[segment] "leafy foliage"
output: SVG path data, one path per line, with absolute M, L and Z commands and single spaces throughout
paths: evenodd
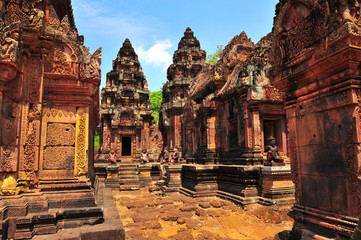
M 159 121 L 159 114 L 160 108 L 162 101 L 162 91 L 154 91 L 150 93 L 150 102 L 151 108 L 154 114 L 154 118 L 156 122 L 157 125 Z
M 212 64 L 212 65 L 217 63 L 217 62 L 220 58 L 221 55 L 223 51 L 223 47 L 225 46 L 222 45 L 217 45 L 217 49 L 215 53 L 213 54 L 209 54 L 207 57 L 207 58 L 205 62 L 207 64 Z
M 98 150 L 99 148 L 100 142 L 100 138 L 99 133 L 96 129 L 94 136 L 94 150 Z

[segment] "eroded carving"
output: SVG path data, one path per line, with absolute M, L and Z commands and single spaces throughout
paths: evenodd
M 68 146 L 49 146 L 44 149 L 44 152 L 43 169 L 48 170 L 58 170 L 73 169 L 74 167 L 74 147 Z
M 14 170 L 11 163 L 11 157 L 10 159 L 11 154 L 11 150 L 6 148 L 5 147 L 2 151 L 2 157 L 1 166 L 1 170 L 4 172 L 12 172 Z
M 75 134 L 76 132 L 74 124 L 56 123 L 48 123 L 47 132 L 46 144 L 49 145 L 53 146 L 58 145 L 64 145 L 62 146 L 69 145 L 74 145 L 75 143 Z

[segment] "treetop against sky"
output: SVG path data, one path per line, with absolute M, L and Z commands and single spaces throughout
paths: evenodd
M 243 30 L 255 42 L 271 31 L 277 0 L 228 0 L 224 1 L 212 0 L 122 0 L 109 0 L 105 1 L 97 0 L 73 0 L 72 3 L 77 27 L 80 34 L 85 36 L 85 45 L 90 47 L 93 53 L 99 46 L 103 46 L 102 73 L 102 81 L 101 88 L 105 86 L 106 73 L 112 69 L 112 62 L 115 58 L 125 38 L 129 38 L 139 57 L 140 62 L 147 79 L 150 91 L 160 90 L 162 84 L 166 82 L 166 70 L 172 62 L 172 57 L 186 28 L 191 27 L 204 50 L 209 54 L 215 53 L 218 45 L 226 45 L 234 36 L 240 34 Z

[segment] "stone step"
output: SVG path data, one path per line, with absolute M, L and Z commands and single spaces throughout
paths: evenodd
M 125 191 L 138 190 L 140 189 L 140 185 L 134 184 L 128 184 L 126 185 L 120 185 L 119 188 L 120 191 Z
M 137 167 L 133 168 L 134 167 L 130 168 L 119 168 L 119 170 L 120 172 L 125 171 L 138 171 L 138 168 Z
M 56 192 L 52 191 L 48 192 L 28 193 L 24 193 L 22 197 L 16 196 L 0 196 L 0 220 L 4 220 L 8 218 L 8 216 L 14 217 L 19 216 L 26 216 L 30 214 L 48 212 L 55 208 L 75 208 L 79 206 L 86 207 L 92 207 L 96 206 L 94 194 L 91 190 L 73 190 L 71 191 L 60 191 Z
M 131 184 L 135 184 L 139 185 L 140 184 L 139 181 L 121 181 L 117 184 L 122 185 Z
M 59 229 L 79 227 L 85 225 L 91 225 L 104 222 L 102 208 L 96 207 L 86 207 L 84 208 L 80 208 L 66 209 L 62 208 L 58 209 L 52 209 L 46 212 L 37 213 L 29 214 L 26 216 L 15 218 L 10 218 L 6 223 L 8 229 L 12 229 L 11 235 L 13 235 L 15 239 L 30 239 L 35 235 L 52 234 L 56 233 Z M 5 224 L 5 221 L 2 222 Z
M 287 197 L 275 199 L 271 199 L 262 197 L 259 197 L 258 203 L 266 206 L 277 205 L 281 206 L 282 205 L 290 205 L 294 203 L 295 202 L 295 198 L 293 196 L 291 197 Z
M 132 176 L 126 175 L 128 176 L 121 176 L 120 174 L 119 179 L 139 179 L 139 176 L 138 175 Z
M 119 174 L 124 175 L 138 175 L 138 171 L 119 171 Z
M 107 189 L 102 186 L 100 186 L 101 199 L 104 199 L 103 205 L 104 203 L 103 209 L 105 222 L 101 224 L 90 225 L 86 225 L 79 227 L 75 229 L 70 228 L 66 229 L 64 228 L 59 230 L 56 234 L 42 235 L 36 235 L 31 239 L 36 240 L 92 240 L 99 239 L 106 240 L 110 239 L 115 240 L 125 240 L 125 233 L 116 208 L 116 204 L 113 198 L 111 189 Z
M 56 191 L 63 190 L 82 189 L 90 189 L 91 185 L 89 181 L 81 181 L 77 179 L 72 179 L 52 180 L 45 180 L 41 179 L 39 182 L 39 189 L 41 189 L 41 191 Z

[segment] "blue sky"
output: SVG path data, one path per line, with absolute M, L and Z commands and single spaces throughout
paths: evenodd
M 223 1 L 215 0 L 105 0 L 72 0 L 76 25 L 80 34 L 85 36 L 85 44 L 93 52 L 101 45 L 103 49 L 102 67 L 102 80 L 101 87 L 104 87 L 106 73 L 112 69 L 112 62 L 115 58 L 125 38 L 129 38 L 138 55 L 150 89 L 152 91 L 160 90 L 162 84 L 166 82 L 166 69 L 171 64 L 173 54 L 186 28 L 191 27 L 200 43 L 202 49 L 211 54 L 215 52 L 218 45 L 226 45 L 234 36 L 240 34 L 243 30 L 255 42 L 271 31 L 277 0 L 227 0 Z

